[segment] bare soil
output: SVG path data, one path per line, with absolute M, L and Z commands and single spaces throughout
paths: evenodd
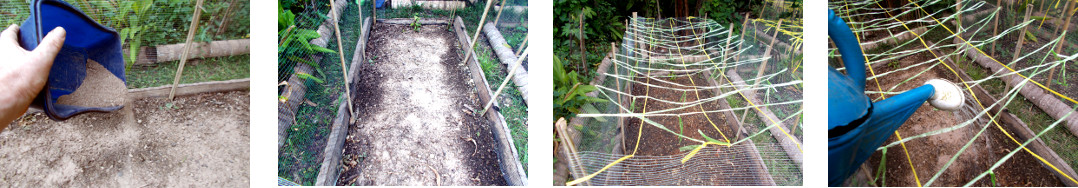
M 0 135 L 0 172 L 0 186 L 7 187 L 239 187 L 249 186 L 249 92 L 234 92 L 202 94 L 178 97 L 170 103 L 167 99 L 133 99 L 121 110 L 111 113 L 90 113 L 77 116 L 62 122 L 53 121 L 40 112 L 28 114 L 9 125 Z
M 988 123 L 986 118 L 981 118 L 970 125 L 947 133 L 912 140 L 904 144 L 920 181 L 925 183 L 949 161 L 954 155 L 960 155 L 956 160 L 932 185 L 937 186 L 962 186 L 986 170 L 1018 145 L 1005 136 L 994 124 L 988 124 L 988 129 L 979 137 L 974 138 L 977 132 Z M 1000 186 L 1064 186 L 1061 182 L 1047 169 L 1028 153 L 1020 152 L 994 171 Z M 966 108 L 955 112 L 938 110 L 925 102 L 898 131 L 905 138 L 957 125 L 969 120 L 980 108 L 972 101 L 972 97 L 967 97 Z M 949 80 L 961 85 L 953 73 L 941 64 L 918 76 L 914 76 L 931 65 L 924 65 L 893 73 L 876 80 L 867 80 L 866 91 L 877 91 L 876 81 L 885 91 L 910 77 L 914 79 L 897 87 L 894 91 L 906 91 L 920 86 L 929 79 L 938 78 Z M 886 160 L 886 186 L 917 186 L 908 160 L 901 145 L 889 148 Z M 919 62 L 931 60 L 933 56 L 927 52 L 903 58 L 894 65 L 880 64 L 885 66 L 872 67 L 877 75 L 901 68 L 909 67 Z M 880 163 L 882 152 L 875 152 L 866 163 L 872 169 L 870 174 L 874 174 Z M 985 176 L 973 186 L 993 186 L 989 178 Z M 967 150 L 960 154 L 958 150 L 971 139 L 976 139 Z M 897 137 L 892 136 L 886 143 L 898 141 Z M 874 94 L 870 98 L 877 99 L 880 95 Z M 879 185 L 884 182 L 875 182 Z
M 460 60 L 463 56 L 453 34 L 442 25 L 422 26 L 418 32 L 409 26 L 386 24 L 374 25 L 365 53 L 374 62 L 361 66 L 361 75 L 353 93 L 358 121 L 350 127 L 346 141 L 338 185 L 506 185 L 500 169 L 490 128 L 493 124 L 475 113 L 485 104 L 480 104 L 474 85 L 476 81 L 470 79 L 467 67 Z
M 637 138 L 640 137 L 640 142 L 635 154 L 642 156 L 667 156 L 690 152 L 678 150 L 681 146 L 698 145 L 699 143 L 682 139 L 671 133 L 644 122 L 638 118 L 629 118 L 623 126 L 625 134 L 624 147 L 627 154 L 632 153 L 637 145 Z M 681 124 L 676 116 L 666 117 L 649 117 L 654 121 L 673 131 L 695 139 L 706 140 L 699 132 L 719 141 L 734 140 L 739 139 L 736 135 L 737 127 L 726 123 L 726 117 L 724 113 L 706 113 L 702 114 L 681 115 Z M 704 87 L 708 85 L 707 78 L 699 74 L 692 76 L 692 80 L 687 76 L 680 76 L 673 79 L 667 78 L 657 78 L 683 85 L 679 86 L 653 79 L 649 83 L 648 78 L 642 76 L 635 79 L 631 94 L 635 96 L 648 96 L 669 101 L 695 101 L 715 96 L 711 90 L 699 90 L 699 97 L 692 91 L 684 92 L 665 88 L 691 89 L 694 85 Z M 725 172 L 741 170 L 733 173 L 738 175 L 715 173 L 696 173 L 691 177 L 681 177 L 682 181 L 678 181 L 676 185 L 703 185 L 716 184 L 721 185 L 727 182 L 746 183 L 745 179 L 753 180 L 757 179 L 754 169 L 763 169 L 764 167 L 753 164 L 735 164 L 742 167 L 726 166 L 720 164 L 719 166 L 706 166 L 712 168 L 721 168 Z M 648 112 L 679 107 L 683 105 L 664 103 L 656 99 L 634 99 L 635 106 L 634 113 L 641 113 L 645 108 Z M 720 105 L 717 100 L 700 105 L 706 110 L 718 109 Z M 681 113 L 700 112 L 702 108 L 698 106 L 674 111 L 668 113 Z M 752 157 L 746 152 L 737 152 L 726 157 L 740 159 Z M 740 149 L 735 147 L 710 146 L 704 149 Z M 645 82 L 667 88 L 646 87 Z M 703 171 L 719 172 L 719 169 L 699 169 Z

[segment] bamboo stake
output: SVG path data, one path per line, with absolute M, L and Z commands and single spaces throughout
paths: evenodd
M 1002 13 L 1002 6 L 1001 1 L 1003 0 L 997 0 L 996 7 L 997 5 L 997 13 L 993 21 L 993 35 L 991 36 L 998 36 L 999 21 L 999 17 L 1003 16 Z M 993 56 L 995 56 L 996 45 L 994 44 L 993 43 L 989 52 Z
M 746 13 L 744 17 L 746 17 L 745 18 L 742 25 L 742 30 L 740 35 L 739 40 L 742 43 L 738 45 L 737 51 L 741 51 L 744 42 L 744 38 L 746 34 L 747 29 L 747 25 L 750 18 L 748 13 Z M 739 62 L 740 60 L 741 53 L 737 53 L 735 56 L 735 62 Z M 738 67 L 734 67 L 735 73 Z
M 501 16 L 503 12 L 506 7 L 506 0 L 502 0 L 500 4 L 501 4 L 501 7 L 500 7 L 496 16 L 496 18 L 493 23 L 494 23 L 494 26 L 497 26 L 498 22 L 499 24 L 500 16 Z
M 493 4 L 493 0 L 487 0 L 487 4 L 485 7 L 479 23 L 472 38 L 466 55 L 464 58 L 465 61 L 469 59 L 472 55 L 474 52 L 474 47 L 480 34 L 482 28 L 485 22 L 491 6 Z
M 1015 53 L 1012 55 L 1014 56 L 1011 63 L 1007 65 L 1010 66 L 1018 60 L 1021 56 L 1020 54 L 1021 48 L 1024 42 L 1025 33 L 1027 32 L 1028 25 L 1022 28 L 1022 32 L 1018 33 L 1018 41 L 1015 48 Z M 1031 12 L 1032 12 L 1032 6 L 1027 6 L 1027 9 L 1023 23 L 1029 21 Z
M 520 56 L 520 55 L 523 51 L 528 42 L 529 39 L 527 35 L 526 36 L 524 39 L 519 45 L 518 49 L 514 55 L 518 57 Z
M 218 29 L 215 35 L 221 35 L 225 32 L 227 31 L 228 26 L 231 19 L 233 10 L 237 5 L 237 0 L 231 0 L 229 6 L 222 17 L 223 20 L 221 25 Z
M 497 97 L 503 90 L 515 74 L 514 74 L 523 61 L 528 55 L 528 49 L 525 49 L 521 57 L 517 59 L 513 66 L 507 74 L 508 74 L 495 92 L 491 97 L 491 99 L 485 106 L 482 111 L 479 112 L 479 114 L 484 115 L 487 110 L 497 101 Z
M 1068 30 L 1072 19 L 1075 15 L 1075 13 L 1078 9 L 1075 9 L 1071 11 L 1070 15 L 1067 19 L 1063 28 L 1067 28 L 1067 29 L 1063 29 L 1062 38 L 1065 39 L 1068 33 Z M 1051 68 L 1050 71 L 1051 69 L 1047 82 L 1046 87 L 1050 87 L 1051 86 L 1053 82 L 1053 78 L 1054 74 L 1057 69 L 1058 68 Z M 1060 53 L 1064 44 L 1067 41 L 1063 40 L 1058 43 L 1055 51 L 1056 53 Z M 1055 59 L 1059 59 L 1058 55 Z
M 750 88 L 749 86 L 748 89 L 754 88 L 758 86 L 763 80 L 759 79 L 763 74 L 766 69 L 768 61 L 770 61 L 770 57 L 769 60 L 765 61 L 764 60 L 758 70 L 756 77 L 757 79 Z M 765 51 L 764 50 L 765 55 L 764 57 L 770 56 L 771 51 L 776 40 L 778 35 L 779 31 L 777 28 L 776 31 L 770 43 L 767 47 Z M 741 119 L 745 119 L 745 118 L 750 110 L 745 110 L 742 115 Z M 776 26 L 776 28 L 781 27 L 781 25 L 783 21 L 784 20 L 780 19 Z M 748 100 L 747 97 L 746 100 Z
M 371 17 L 372 19 L 371 26 L 372 28 L 375 26 L 373 25 L 377 23 L 377 16 L 376 18 L 377 13 L 376 0 L 370 0 L 370 1 L 372 5 L 372 11 Z
M 339 25 L 340 15 L 331 16 L 337 18 L 333 22 L 334 27 L 336 36 L 338 40 L 338 53 L 342 72 L 342 76 L 344 80 L 343 84 L 348 104 L 349 114 L 351 118 L 349 122 L 354 122 L 355 120 L 352 97 L 350 94 L 350 89 L 349 87 L 350 79 L 348 76 L 347 68 L 344 63 L 345 61 L 342 41 L 339 29 Z M 335 3 L 330 3 L 331 7 L 330 13 L 339 14 L 335 10 Z M 347 6 L 347 3 L 344 5 Z
M 200 19 L 201 9 L 203 0 L 198 0 L 194 8 L 195 9 L 192 16 L 192 21 L 189 27 L 187 38 L 185 42 L 184 52 L 181 60 L 176 72 L 172 88 L 169 94 L 169 101 L 174 99 L 176 87 L 178 86 L 180 81 L 185 63 L 186 63 L 188 54 L 191 47 L 191 43 L 195 33 L 197 32 L 198 23 Z
M 582 8 L 579 19 L 579 30 L 578 28 L 579 35 L 580 57 L 581 69 L 579 70 L 583 72 L 587 69 L 586 54 L 586 48 L 584 43 L 585 41 L 584 37 L 585 38 L 583 30 L 584 12 Z

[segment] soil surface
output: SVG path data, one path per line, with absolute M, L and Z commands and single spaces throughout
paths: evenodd
M 920 181 L 924 184 L 947 163 L 955 155 L 960 155 L 932 185 L 937 186 L 960 186 L 964 185 L 986 170 L 1018 145 L 1005 136 L 994 124 L 988 124 L 988 128 L 981 136 L 973 138 L 988 122 L 984 116 L 968 126 L 946 133 L 917 139 L 906 142 L 905 146 Z M 957 125 L 969 120 L 980 109 L 965 90 L 962 90 L 967 97 L 966 108 L 954 112 L 938 110 L 925 102 L 897 131 L 905 138 Z M 1064 186 L 1057 178 L 1036 159 L 1026 152 L 1020 152 L 1006 162 L 994 171 L 1000 186 Z M 918 76 L 919 72 L 929 68 L 931 63 L 896 72 L 875 80 L 867 80 L 866 91 L 878 91 L 876 84 L 877 80 L 884 91 L 909 78 L 914 78 L 892 90 L 898 92 L 910 90 L 920 86 L 929 79 L 937 78 L 949 80 L 961 86 L 960 82 L 953 73 L 941 64 Z M 890 147 L 886 155 L 886 186 L 918 186 L 910 167 L 910 163 L 901 145 Z M 880 74 L 907 67 L 932 59 L 931 54 L 925 52 L 901 59 L 894 64 L 876 64 L 881 67 L 872 67 L 876 74 Z M 883 152 L 875 152 L 866 163 L 872 169 L 869 174 L 874 174 L 879 165 Z M 987 177 L 978 181 L 974 186 L 993 186 Z M 971 146 L 961 154 L 957 153 L 970 139 L 975 139 Z M 897 137 L 891 136 L 885 144 L 897 141 Z M 879 94 L 870 94 L 871 99 L 878 100 Z M 885 182 L 875 182 L 879 185 Z
M 625 138 L 623 147 L 626 154 L 632 153 L 637 143 L 637 137 L 641 137 L 639 146 L 635 154 L 641 156 L 667 156 L 690 152 L 678 150 L 681 146 L 698 145 L 699 143 L 683 139 L 679 140 L 678 136 L 635 118 L 629 118 L 624 126 Z M 699 90 L 699 97 L 692 91 L 679 91 L 668 88 L 691 89 L 695 86 L 706 87 L 709 83 L 703 75 L 693 75 L 691 79 L 687 76 L 680 76 L 673 79 L 667 78 L 650 79 L 642 76 L 636 79 L 631 89 L 631 94 L 635 96 L 648 96 L 668 101 L 693 101 L 714 97 L 712 90 L 705 89 Z M 737 128 L 727 124 L 725 114 L 715 112 L 703 114 L 682 115 L 680 124 L 677 116 L 663 117 L 648 117 L 658 123 L 673 131 L 695 139 L 706 140 L 699 132 L 707 135 L 711 138 L 721 141 L 740 139 L 736 135 Z M 754 169 L 761 169 L 765 168 L 751 163 L 739 162 L 742 167 L 719 165 L 711 165 L 709 169 L 702 167 L 697 171 L 720 172 L 731 172 L 736 175 L 717 173 L 690 173 L 693 177 L 683 177 L 682 181 L 678 181 L 676 185 L 703 185 L 716 184 L 720 185 L 734 183 L 742 184 L 749 180 L 755 180 L 760 179 Z M 634 101 L 636 108 L 632 111 L 639 114 L 645 109 L 649 112 L 680 107 L 685 105 L 671 104 L 652 99 L 647 99 L 646 109 L 644 105 L 645 99 L 640 98 Z M 752 157 L 748 152 L 725 152 L 724 156 L 728 159 L 746 159 Z M 718 109 L 720 105 L 717 100 L 701 104 L 704 110 L 711 110 Z M 700 106 L 678 110 L 667 113 L 680 113 L 701 112 Z M 744 149 L 735 147 L 709 146 L 708 150 L 719 149 Z M 645 82 L 665 88 L 651 87 L 646 87 Z M 683 86 L 678 86 L 668 82 L 673 82 Z M 644 169 L 651 171 L 658 169 Z
M 92 60 L 88 60 L 87 63 L 86 77 L 80 86 L 72 93 L 68 95 L 60 96 L 56 102 L 60 104 L 91 107 L 105 107 L 123 105 L 126 99 L 127 89 L 125 82 L 114 75 L 100 64 Z
M 353 92 L 358 121 L 349 128 L 338 185 L 505 185 L 494 146 L 495 142 L 489 128 L 493 124 L 476 114 L 482 107 L 467 68 L 460 60 L 462 55 L 454 34 L 441 25 L 422 26 L 418 32 L 409 26 L 388 24 L 378 24 L 372 28 L 372 34 L 365 53 L 373 62 L 361 66 L 361 78 L 354 87 L 357 91 Z
M 0 172 L 0 186 L 7 187 L 39 186 L 44 187 L 241 187 L 249 185 L 249 97 L 249 92 L 235 92 L 202 94 L 178 97 L 170 103 L 167 99 L 133 99 L 121 110 L 111 113 L 90 113 L 77 116 L 62 122 L 53 121 L 40 112 L 29 113 L 11 124 L 0 135 Z

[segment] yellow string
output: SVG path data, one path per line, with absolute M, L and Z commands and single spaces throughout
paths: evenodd
M 986 110 L 985 106 L 980 102 L 976 95 L 972 90 L 970 85 L 964 81 L 958 73 L 946 63 L 933 51 L 930 48 L 921 36 L 917 33 L 913 31 L 903 22 L 887 12 L 889 16 L 890 16 L 901 24 L 902 24 L 904 28 L 908 30 L 915 35 L 925 48 L 942 64 L 956 76 L 963 84 L 982 110 Z M 1069 179 L 1073 182 L 1078 183 L 1078 180 L 1076 180 L 1060 170 L 1058 168 L 1027 148 L 1023 146 L 1022 149 L 1029 153 L 1042 162 Z M 1015 138 L 1004 129 L 1003 129 L 1001 125 L 991 117 L 996 127 L 1015 143 L 1021 145 Z M 955 36 L 962 40 L 971 47 L 974 46 L 964 39 L 959 35 L 954 33 L 948 28 L 933 17 L 929 16 L 930 17 Z M 927 12 L 916 3 L 911 0 L 907 0 L 923 11 Z M 1037 82 L 1031 80 L 1024 76 L 1021 76 L 1024 78 L 1035 83 Z M 1014 70 L 1004 66 L 1014 72 Z M 980 52 L 980 49 L 975 48 Z M 991 56 L 984 55 L 986 56 L 991 58 Z M 878 6 L 882 7 L 877 3 Z

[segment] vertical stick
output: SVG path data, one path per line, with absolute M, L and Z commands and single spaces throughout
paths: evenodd
M 739 38 L 739 42 L 741 42 L 738 46 L 737 51 L 741 51 L 744 42 L 744 38 L 746 34 L 746 31 L 748 31 L 747 26 L 748 21 L 750 20 L 749 15 L 747 12 L 744 17 L 746 17 L 745 18 L 742 25 L 742 30 Z M 740 60 L 741 53 L 737 53 L 735 57 L 735 62 L 739 62 Z M 734 69 L 736 73 L 737 67 L 738 66 L 734 66 Z
M 331 21 L 333 22 L 338 45 L 338 54 L 340 59 L 340 63 L 342 71 L 342 76 L 344 79 L 343 83 L 346 97 L 348 103 L 349 113 L 351 117 L 349 122 L 354 122 L 355 119 L 353 107 L 352 97 L 350 94 L 350 86 L 349 88 L 350 79 L 348 76 L 347 68 L 345 65 L 345 60 L 344 56 L 342 40 L 340 35 L 339 26 L 340 15 L 336 15 L 336 19 Z M 331 1 L 331 8 L 330 13 L 338 14 L 338 11 L 335 11 L 335 3 Z M 347 6 L 347 2 L 345 5 Z
M 192 40 L 194 35 L 197 31 L 198 23 L 200 19 L 201 9 L 202 4 L 204 0 L 198 0 L 194 8 L 195 9 L 192 15 L 192 21 L 189 27 L 187 38 L 185 42 L 183 53 L 181 56 L 180 64 L 178 66 L 172 87 L 169 94 L 169 100 L 174 99 L 175 94 L 175 90 L 179 83 L 181 78 L 184 66 L 188 58 L 190 48 L 191 48 Z
M 370 1 L 372 5 L 372 10 L 371 19 L 372 17 L 371 27 L 373 28 L 374 26 L 377 22 L 377 16 L 376 18 L 377 13 L 377 9 L 376 0 L 370 0 Z
M 993 25 L 993 35 L 991 36 L 998 36 L 999 21 L 999 17 L 1003 16 L 1001 0 L 997 0 L 996 7 L 997 5 L 997 12 L 995 18 L 994 16 Z M 990 51 L 991 56 L 995 56 L 996 45 L 992 44 Z
M 1059 33 L 1060 29 L 1065 30 L 1068 28 L 1062 27 L 1060 27 L 1061 23 L 1058 22 L 1062 20 L 1057 18 L 1056 21 L 1056 29 L 1054 29 L 1053 33 Z M 1068 10 L 1072 10 L 1069 8 L 1072 2 L 1073 1 L 1067 1 L 1063 9 L 1061 9 L 1061 12 L 1065 15 L 1067 11 Z M 1073 14 L 1072 16 L 1067 19 L 1069 19 L 1073 17 Z M 1065 22 L 1069 24 L 1071 22 Z
M 487 0 L 487 3 L 484 9 L 484 11 L 479 22 L 474 34 L 469 45 L 469 47 L 465 57 L 464 56 L 464 61 L 467 61 L 470 57 L 471 59 L 472 54 L 474 51 L 474 46 L 475 46 L 480 33 L 481 33 L 482 29 L 491 6 L 493 4 L 493 0 Z M 461 29 L 465 28 L 462 25 Z
M 579 30 L 578 28 L 579 35 L 580 57 L 581 67 L 582 67 L 580 71 L 584 73 L 587 68 L 586 55 L 586 50 L 584 42 L 585 42 L 583 28 L 584 12 L 582 8 L 579 19 Z
M 1078 10 L 1078 9 L 1075 9 L 1071 11 L 1070 15 L 1063 26 L 1063 28 L 1068 28 L 1068 29 L 1063 29 L 1062 38 L 1065 39 L 1072 19 L 1075 15 L 1076 10 Z M 1051 68 L 1046 87 L 1050 87 L 1052 85 L 1053 81 L 1053 77 L 1056 70 L 1056 68 Z M 1063 45 L 1066 41 L 1065 40 L 1061 40 L 1057 45 L 1055 49 L 1055 53 L 1060 53 L 1062 49 Z M 1057 55 L 1056 59 L 1058 60 L 1059 58 Z
M 230 20 L 231 20 L 232 12 L 237 3 L 237 0 L 231 0 L 229 6 L 222 17 L 223 21 L 221 25 L 218 29 L 215 35 L 222 35 L 225 31 L 226 33 Z
M 767 65 L 771 58 L 768 58 L 768 60 L 762 62 L 761 66 L 759 68 L 755 78 L 758 80 L 754 81 L 752 86 L 748 87 L 748 89 L 754 88 L 758 86 L 763 80 L 759 79 L 761 78 L 765 70 L 766 72 Z M 774 44 L 777 38 L 777 34 L 780 32 L 777 28 L 772 38 L 770 43 L 764 52 L 765 56 L 763 57 L 769 57 L 771 53 Z M 750 110 L 746 109 L 743 114 L 741 119 L 745 119 L 745 118 Z M 784 20 L 780 19 L 775 28 L 781 27 L 782 21 Z
M 500 16 L 501 16 L 503 12 L 506 7 L 506 0 L 502 0 L 501 3 L 501 7 L 500 7 L 496 16 L 496 18 L 493 23 L 494 23 L 494 26 L 497 26 L 498 22 L 499 24 Z
M 962 0 L 956 0 L 956 9 L 955 11 L 957 28 L 956 26 L 956 34 L 960 37 L 962 36 L 964 28 L 963 21 L 964 18 L 961 13 L 963 9 L 962 8 Z M 965 45 L 962 45 L 955 49 L 957 53 L 954 54 L 952 58 L 954 60 L 955 64 L 961 66 L 963 53 Z
M 1019 33 L 1018 34 L 1018 41 L 1015 48 L 1015 53 L 1012 55 L 1014 56 L 1011 63 L 1007 65 L 1010 66 L 1014 63 L 1021 57 L 1020 52 L 1021 52 L 1021 48 L 1024 42 L 1025 33 L 1027 32 L 1028 25 L 1024 27 L 1023 27 L 1021 32 Z M 1023 23 L 1029 21 L 1033 6 L 1027 6 L 1027 8 L 1025 16 Z

